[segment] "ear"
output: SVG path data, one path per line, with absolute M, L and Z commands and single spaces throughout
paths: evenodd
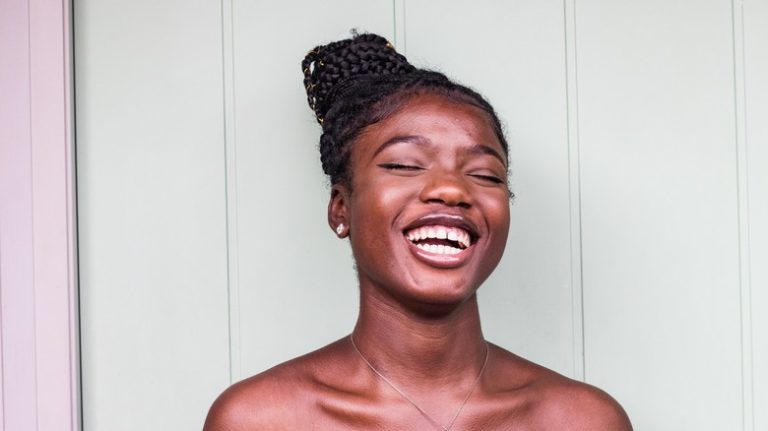
M 332 230 L 341 238 L 346 237 L 350 229 L 348 208 L 349 200 L 349 191 L 347 187 L 341 184 L 337 184 L 332 186 L 330 198 L 328 206 L 328 223 Z M 338 228 L 342 224 L 342 228 L 339 232 Z

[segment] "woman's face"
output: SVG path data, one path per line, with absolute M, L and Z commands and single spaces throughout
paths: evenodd
M 361 286 L 375 288 L 402 303 L 417 307 L 441 307 L 458 304 L 470 298 L 497 265 L 504 251 L 509 225 L 509 203 L 506 176 L 506 155 L 484 112 L 478 108 L 433 95 L 422 95 L 414 98 L 396 113 L 385 120 L 368 127 L 354 143 L 351 152 L 352 191 L 336 185 L 329 208 L 329 220 L 333 228 L 343 221 L 348 227 Z

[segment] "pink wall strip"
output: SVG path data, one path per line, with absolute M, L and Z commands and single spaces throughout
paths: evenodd
M 0 423 L 6 431 L 53 430 L 79 430 L 79 413 L 77 330 L 73 149 L 71 109 L 71 49 L 70 2 L 61 0 L 1 0 L 0 5 L 0 146 L 0 338 Z

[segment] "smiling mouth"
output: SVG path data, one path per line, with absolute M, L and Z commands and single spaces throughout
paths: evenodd
M 459 227 L 439 225 L 427 225 L 404 231 L 404 234 L 408 240 L 412 242 L 417 248 L 434 254 L 453 255 L 461 253 L 472 245 L 472 237 L 470 233 Z

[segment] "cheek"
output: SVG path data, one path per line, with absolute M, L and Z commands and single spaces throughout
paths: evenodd
M 387 228 L 391 226 L 395 218 L 408 202 L 409 197 L 413 195 L 411 185 L 395 179 L 377 178 L 368 180 L 361 180 L 356 186 L 353 193 L 353 200 L 351 208 L 353 222 L 364 225 L 375 219 L 380 223 L 385 222 Z
M 481 200 L 483 206 L 483 210 L 489 219 L 492 219 L 504 225 L 509 225 L 510 211 L 509 203 L 510 205 L 509 195 L 505 192 L 497 190 L 492 193 L 486 193 Z
M 501 215 L 501 223 L 505 232 L 508 232 L 510 224 L 510 213 L 509 202 L 506 198 L 502 204 L 501 203 L 499 208 Z
M 505 252 L 508 237 L 510 222 L 510 218 L 509 203 L 505 196 L 503 200 L 494 199 L 486 203 L 485 210 L 488 223 L 491 230 L 490 235 L 491 242 L 488 246 L 486 258 L 482 264 L 486 277 L 493 272 L 500 262 Z
M 506 239 L 508 234 L 510 223 L 510 216 L 509 201 L 505 194 L 504 198 L 499 198 L 491 199 L 485 202 L 485 212 L 492 230 L 496 241 L 500 241 L 502 249 L 506 243 Z
M 353 198 L 350 202 L 350 242 L 352 250 L 358 265 L 367 266 L 371 264 L 387 266 L 391 259 L 399 259 L 395 252 L 399 250 L 398 241 L 402 241 L 402 233 L 398 230 L 405 210 L 412 199 L 414 187 L 410 184 L 388 178 L 360 178 L 352 193 Z
M 350 209 L 350 220 L 352 236 L 360 240 L 361 245 L 369 248 L 378 246 L 383 242 L 384 238 L 391 229 L 400 208 L 402 199 L 398 190 L 392 187 L 372 182 L 362 182 L 354 189 Z

